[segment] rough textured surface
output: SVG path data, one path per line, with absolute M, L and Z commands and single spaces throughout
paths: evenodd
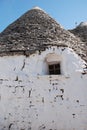
M 84 53 L 86 57 L 85 58 L 87 63 L 87 22 L 81 22 L 75 29 L 71 30 L 68 30 L 72 33 L 78 38 L 82 41 L 81 46 L 84 46 L 82 47 L 83 53 Z
M 83 41 L 85 45 L 86 44 L 87 47 L 87 23 L 86 22 L 82 22 L 78 25 L 80 26 L 78 26 L 74 29 L 69 31 L 72 33 L 77 37 L 78 37 L 82 40 L 80 41 Z
M 87 75 L 84 71 L 85 64 L 83 60 L 71 49 L 63 47 L 58 48 L 56 47 L 52 47 L 48 49 L 47 49 L 39 54 L 40 53 L 33 54 L 28 57 L 27 57 L 23 55 L 17 56 L 18 55 L 10 56 L 6 56 L 0 57 L 0 130 L 87 130 Z M 61 70 L 62 74 L 60 75 L 47 75 L 48 73 L 48 67 L 47 63 L 45 59 L 48 54 L 53 54 L 51 53 L 56 54 L 61 57 Z
M 58 23 L 42 10 L 41 10 L 37 8 L 31 10 L 26 13 L 13 23 L 6 28 L 0 35 L 0 54 L 3 55 L 11 54 L 16 53 L 24 54 L 29 55 L 29 53 L 33 53 L 37 50 L 43 50 L 49 46 L 51 45 L 62 46 L 67 46 L 75 50 L 78 55 L 80 55 L 86 62 L 87 56 L 87 49 L 83 43 L 80 39 L 75 37 L 73 34 L 68 31 L 67 31 L 61 27 Z

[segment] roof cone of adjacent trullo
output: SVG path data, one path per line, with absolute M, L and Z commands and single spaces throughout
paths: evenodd
M 86 46 L 87 44 L 87 22 L 81 22 L 75 29 L 71 30 L 70 30 L 74 35 L 78 37 L 84 42 L 86 42 Z
M 67 46 L 73 48 L 77 53 L 81 55 L 83 52 L 80 42 L 81 42 L 78 37 L 77 39 L 73 34 L 68 31 L 67 31 L 60 26 L 57 22 L 41 9 L 37 7 L 35 7 L 26 13 L 13 23 L 6 28 L 0 35 L 0 52 L 5 52 L 20 51 L 24 51 L 26 50 L 30 52 L 30 53 L 33 52 L 33 53 L 37 50 L 42 50 L 51 45 L 63 46 Z

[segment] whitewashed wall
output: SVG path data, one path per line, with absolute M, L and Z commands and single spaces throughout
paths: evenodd
M 52 47 L 39 54 L 38 52 L 28 57 L 14 55 L 16 56 L 8 56 L 0 57 L 0 130 L 87 130 L 87 74 L 83 74 L 83 70 L 85 66 L 85 62 L 82 61 L 71 49 L 67 48 L 62 48 Z M 62 75 L 48 75 L 48 67 L 46 61 L 46 56 L 50 53 L 55 53 L 59 55 L 61 57 Z

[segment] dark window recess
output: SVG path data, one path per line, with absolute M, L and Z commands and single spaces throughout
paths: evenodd
M 49 65 L 49 74 L 52 75 L 60 75 L 61 74 L 60 63 L 56 64 Z

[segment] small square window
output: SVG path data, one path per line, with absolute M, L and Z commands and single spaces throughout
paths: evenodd
M 49 74 L 52 75 L 60 75 L 61 74 L 60 63 L 55 64 L 49 65 Z

